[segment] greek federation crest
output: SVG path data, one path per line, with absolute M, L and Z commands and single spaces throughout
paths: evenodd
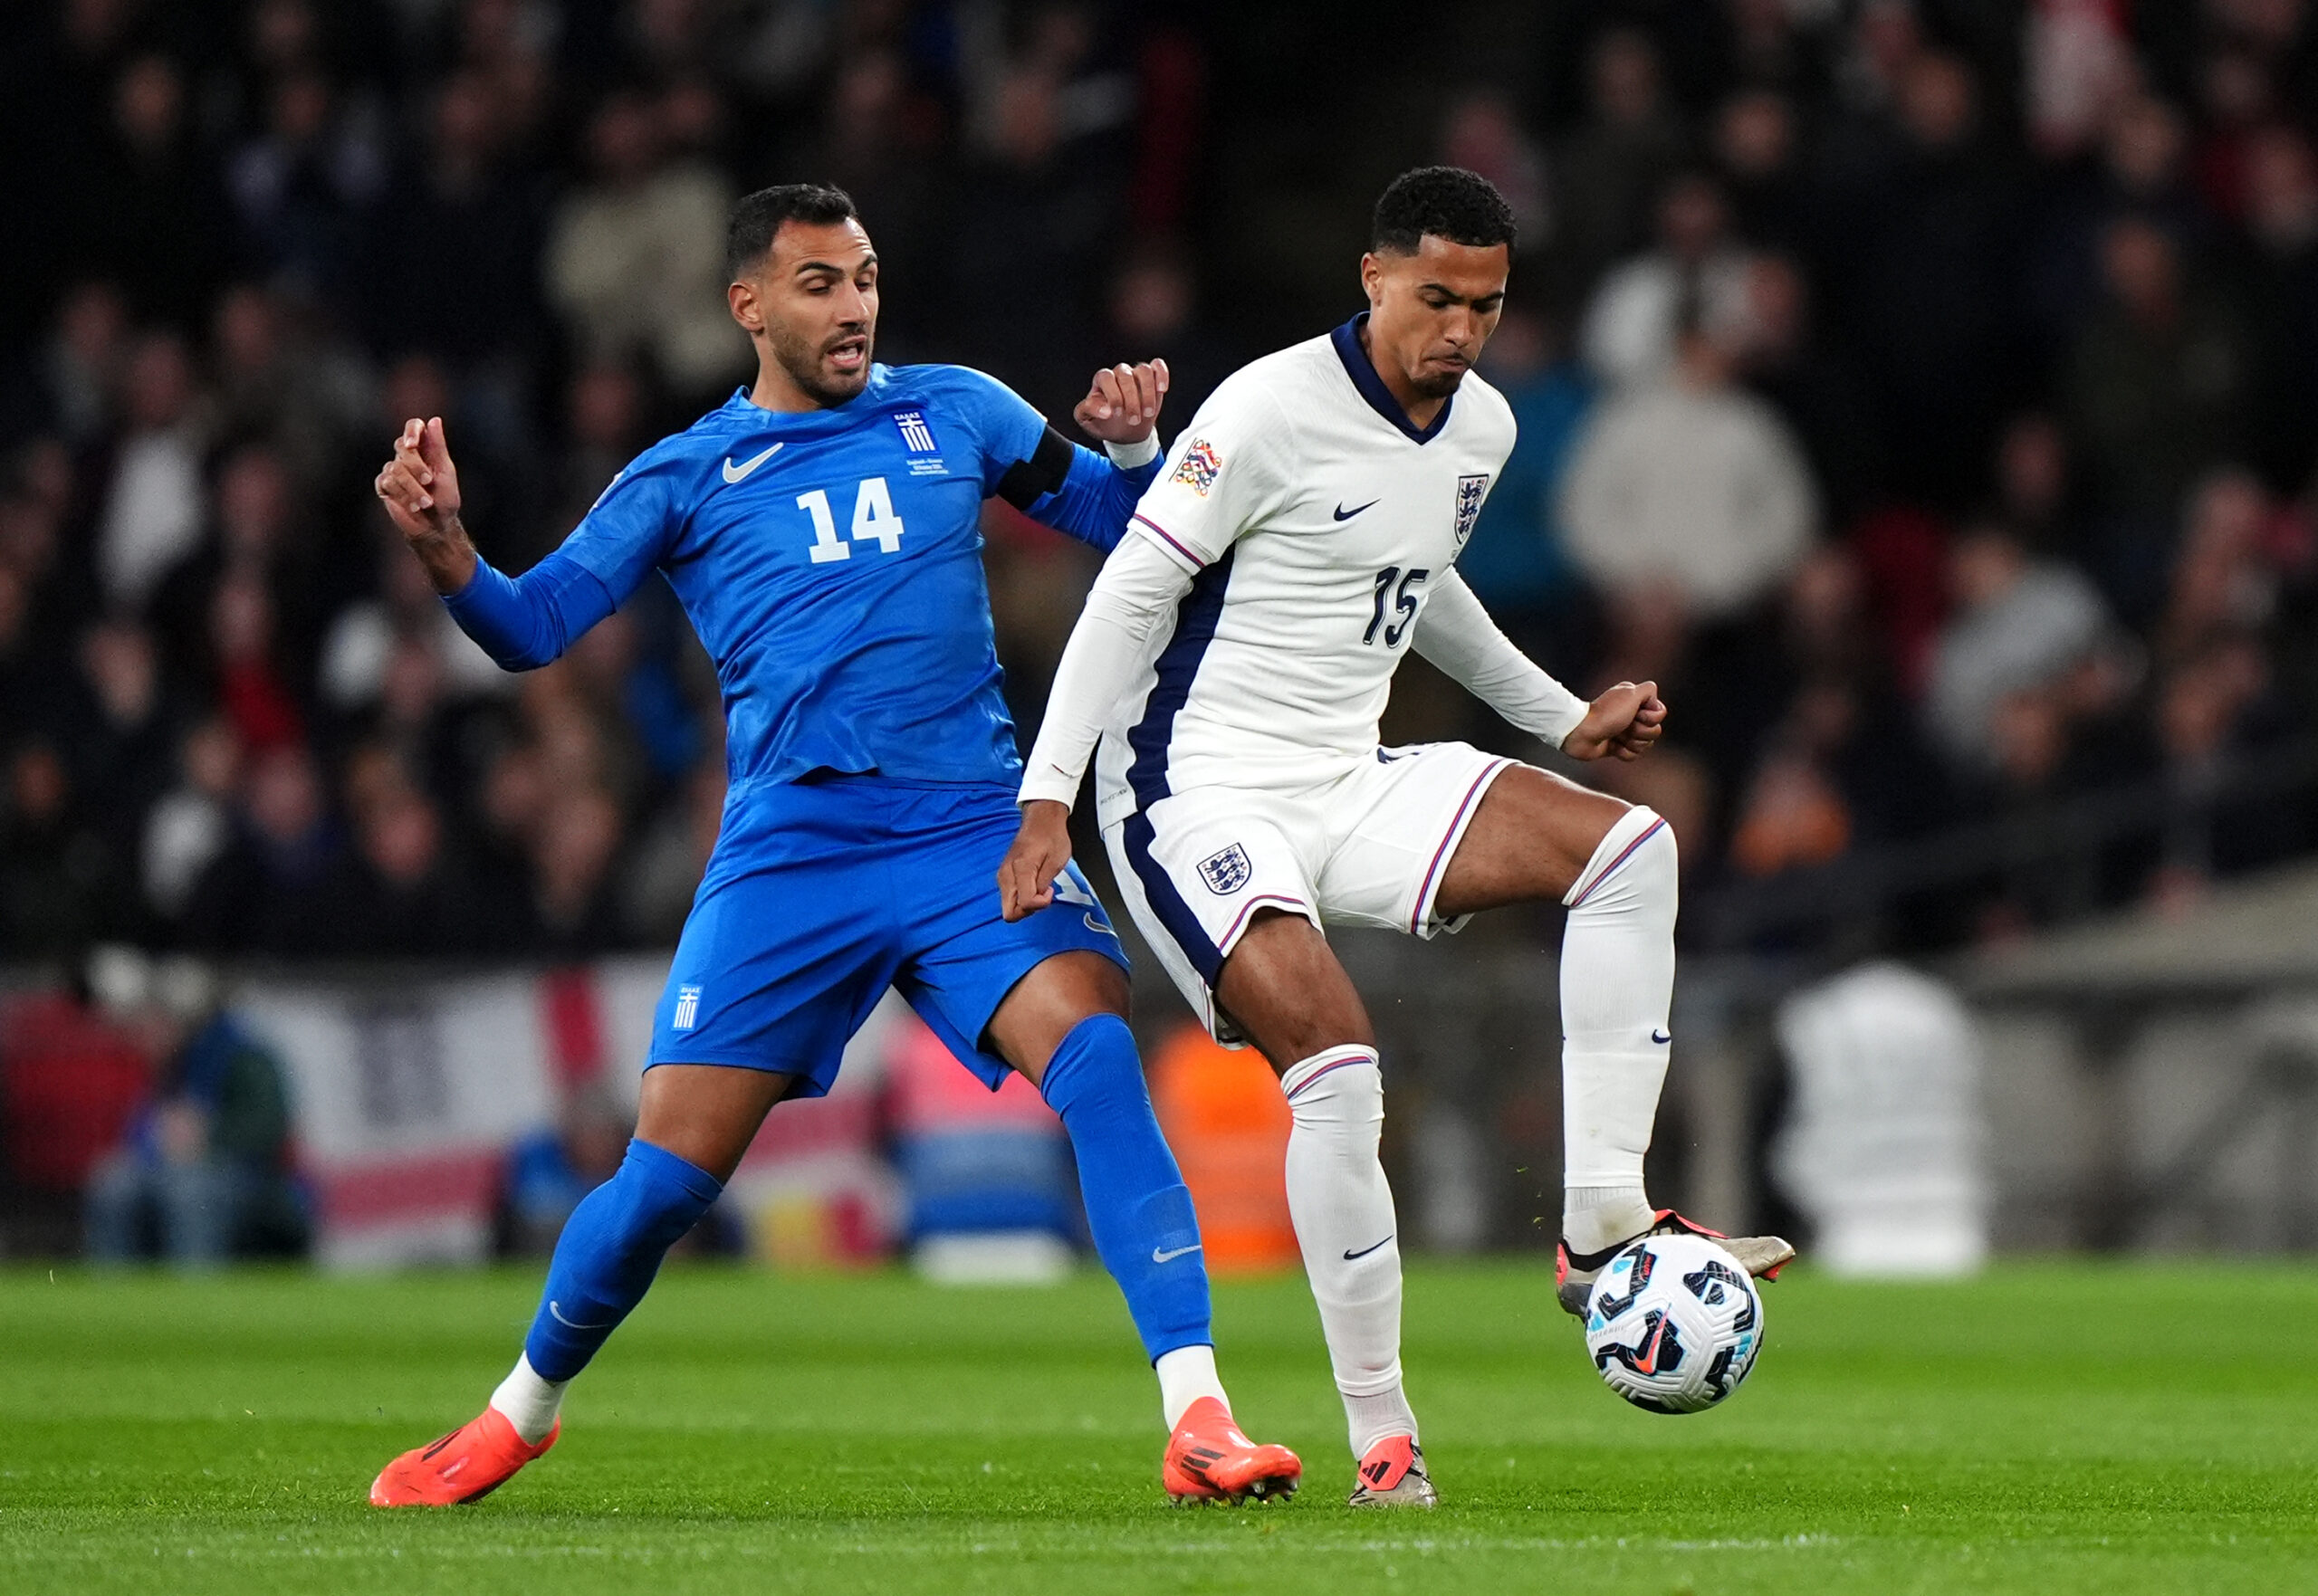
M 1171 478 L 1172 482 L 1190 487 L 1197 494 L 1205 497 L 1222 464 L 1219 453 L 1204 438 L 1196 438 L 1189 444 Z
M 1198 867 L 1201 877 L 1210 890 L 1218 895 L 1231 895 L 1246 884 L 1251 875 L 1251 865 L 1241 846 L 1236 843 L 1201 862 Z
M 912 409 L 896 412 L 893 418 L 906 450 L 911 454 L 928 454 L 938 453 L 938 448 L 934 435 L 923 411 Z
M 1489 478 L 1488 473 L 1460 475 L 1457 489 L 1454 526 L 1454 540 L 1461 549 L 1472 531 L 1487 492 Z
M 920 477 L 947 474 L 943 462 L 939 456 L 939 446 L 924 410 L 912 409 L 896 412 L 893 418 L 902 443 L 909 454 L 908 467 L 911 476 Z

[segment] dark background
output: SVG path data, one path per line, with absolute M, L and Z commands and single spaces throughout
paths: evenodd
M 882 357 L 982 365 L 1060 418 L 1098 362 L 1164 354 L 1179 376 L 1167 435 L 1232 366 L 1351 314 L 1368 205 L 1395 171 L 1445 158 L 1496 178 L 1525 226 L 1507 325 L 1488 367 L 1524 424 L 1465 567 L 1509 631 L 1576 688 L 1654 675 L 1675 710 L 1662 753 L 1610 779 L 1676 820 L 1692 886 L 1692 941 L 1949 948 L 2127 902 L 2192 900 L 2209 881 L 2308 847 L 2318 604 L 2310 492 L 2318 435 L 2318 29 L 2301 0 L 2179 0 L 2175 5 L 1684 0 L 1397 7 L 435 0 L 369 5 L 73 0 L 0 13 L 0 959 L 64 961 L 105 939 L 226 954 L 561 957 L 671 941 L 714 831 L 723 778 L 714 683 L 674 603 L 656 585 L 556 668 L 515 680 L 477 666 L 389 536 L 368 484 L 403 416 L 445 414 L 484 551 L 517 570 L 553 546 L 629 454 L 723 398 L 749 366 L 718 299 L 723 207 L 756 184 L 815 177 L 849 187 L 886 261 Z M 994 609 L 1026 734 L 1090 570 L 1084 552 L 995 509 L 987 522 Z M 1386 735 L 1520 741 L 1414 662 L 1403 672 Z M 1656 463 L 1693 465 L 1671 545 L 1625 526 Z M 1591 451 L 1604 489 L 1588 531 L 1557 507 Z M 1876 885 L 1833 918 L 1809 896 L 1834 871 Z M 2055 828 L 2089 794 L 2124 818 Z M 1721 560 L 1744 577 L 1709 592 L 1697 573 Z

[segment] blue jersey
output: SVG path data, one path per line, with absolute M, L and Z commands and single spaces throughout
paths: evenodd
M 865 391 L 842 406 L 801 413 L 768 412 L 741 392 L 689 428 L 650 447 L 619 474 L 559 550 L 515 581 L 483 563 L 469 586 L 445 601 L 460 626 L 507 668 L 544 664 L 627 598 L 656 569 L 672 585 L 718 671 L 727 726 L 727 771 L 733 784 L 790 781 L 818 770 L 936 782 L 1013 783 L 1020 768 L 996 658 L 978 527 L 982 500 L 1000 494 L 1044 522 L 1106 551 L 1116 542 L 1158 460 L 1131 471 L 1061 438 L 1032 407 L 995 379 L 962 367 L 874 367 Z

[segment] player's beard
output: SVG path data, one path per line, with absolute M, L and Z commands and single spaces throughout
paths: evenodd
M 1419 395 L 1431 399 L 1446 399 L 1456 392 L 1470 366 L 1460 366 L 1440 370 L 1421 370 L 1410 377 L 1410 385 Z
M 833 407 L 846 403 L 862 392 L 868 381 L 874 352 L 874 327 L 858 334 L 865 341 L 864 357 L 857 372 L 833 376 L 827 372 L 822 360 L 831 345 L 856 335 L 848 333 L 811 344 L 782 329 L 776 329 L 771 340 L 772 355 L 798 388 L 819 405 Z

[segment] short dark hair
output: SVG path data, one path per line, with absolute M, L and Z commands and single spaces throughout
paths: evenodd
M 736 281 L 763 259 L 783 225 L 792 220 L 812 225 L 827 225 L 855 218 L 858 215 L 853 199 L 839 187 L 817 184 L 788 184 L 763 187 L 737 201 L 729 218 L 726 243 L 727 278 Z
M 1417 253 L 1422 236 L 1429 234 L 1470 247 L 1515 246 L 1518 229 L 1513 211 L 1492 183 L 1477 173 L 1461 167 L 1434 166 L 1414 168 L 1395 178 L 1379 198 L 1374 211 L 1370 246 L 1373 252 L 1403 254 Z

